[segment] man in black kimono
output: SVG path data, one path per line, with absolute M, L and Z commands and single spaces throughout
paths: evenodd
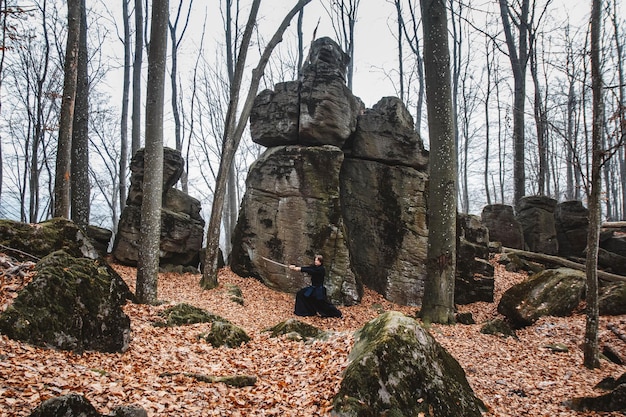
M 323 265 L 323 257 L 319 254 L 315 256 L 313 265 L 299 267 L 295 265 L 289 265 L 289 269 L 308 273 L 311 277 L 311 285 L 301 289 L 297 292 L 296 297 L 294 313 L 299 316 L 313 316 L 319 313 L 323 317 L 336 317 L 341 318 L 342 314 L 333 304 L 328 301 L 325 287 L 323 286 L 325 274 L 325 269 Z

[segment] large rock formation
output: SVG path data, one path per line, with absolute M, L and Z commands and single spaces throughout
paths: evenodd
M 360 287 L 351 271 L 339 203 L 339 172 L 343 159 L 341 149 L 328 145 L 318 147 L 284 146 L 269 148 L 250 168 L 246 184 L 246 193 L 242 201 L 239 218 L 233 239 L 232 270 L 240 275 L 257 277 L 269 286 L 283 291 L 294 292 L 308 284 L 308 278 L 301 273 L 291 271 L 266 260 L 265 258 L 283 263 L 310 264 L 318 251 L 324 255 L 327 274 L 326 285 L 330 299 L 347 304 L 353 304 L 360 299 Z
M 499 242 L 506 247 L 516 249 L 525 249 L 524 240 L 524 231 L 521 224 L 517 220 L 512 206 L 501 204 L 492 204 L 484 207 L 481 214 L 481 218 L 484 225 L 488 228 L 491 241 Z
M 494 302 L 494 269 L 489 260 L 489 231 L 481 222 L 478 216 L 460 213 L 457 217 L 457 254 L 455 288 L 455 295 L 454 299 L 456 304 L 468 304 L 479 301 Z
M 527 196 L 520 199 L 516 205 L 516 218 L 522 226 L 524 233 L 524 239 L 526 246 L 530 251 L 552 255 L 557 255 L 559 250 L 557 236 L 554 213 L 557 201 L 549 197 L 543 196 Z
M 588 209 L 583 206 L 582 202 L 574 200 L 572 201 L 567 201 L 557 204 L 554 212 L 555 224 L 557 235 L 559 255 L 565 257 L 573 256 L 574 257 L 582 257 L 586 248 L 587 235 L 589 222 L 588 217 Z
M 387 312 L 368 323 L 358 332 L 340 388 L 334 400 L 332 416 L 420 416 L 424 415 L 444 417 L 472 416 L 479 417 L 485 409 L 483 402 L 477 398 L 468 383 L 464 371 L 458 363 L 418 322 L 397 312 Z
M 203 240 L 204 221 L 200 215 L 200 201 L 172 187 L 179 179 L 183 171 L 184 161 L 179 151 L 165 147 L 164 152 L 163 193 L 163 206 L 161 214 L 161 224 L 160 261 L 162 265 L 180 265 L 197 267 L 199 263 L 199 255 Z M 125 208 L 120 218 L 112 253 L 119 262 L 135 266 L 138 259 L 141 215 L 141 208 L 143 192 L 144 160 L 144 150 L 140 149 L 133 158 L 130 165 L 131 173 L 131 184 Z
M 324 254 L 327 271 L 326 284 L 331 300 L 350 305 L 360 300 L 362 284 L 367 284 L 391 300 L 399 303 L 419 305 L 422 297 L 427 241 L 426 214 L 427 154 L 420 138 L 415 132 L 412 117 L 398 98 L 385 98 L 366 111 L 345 85 L 345 67 L 348 58 L 334 41 L 323 37 L 314 42 L 299 81 L 277 84 L 275 91 L 265 90 L 257 96 L 251 116 L 252 140 L 269 148 L 250 169 L 237 227 L 233 239 L 232 270 L 240 275 L 257 277 L 270 286 L 285 291 L 294 292 L 308 282 L 308 278 L 265 260 L 265 258 L 284 263 L 309 264 L 317 252 Z

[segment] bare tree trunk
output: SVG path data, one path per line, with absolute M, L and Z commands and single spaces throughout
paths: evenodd
M 167 32 L 169 5 L 167 0 L 152 0 L 152 14 L 150 47 L 148 57 L 148 76 L 147 85 L 146 114 L 144 167 L 143 196 L 141 211 L 141 224 L 139 242 L 139 253 L 136 286 L 136 294 L 140 303 L 155 304 L 157 300 L 157 290 L 159 266 L 162 195 L 163 189 L 163 130 L 165 75 L 167 51 Z
M 408 0 L 408 8 L 411 15 L 411 29 L 410 34 L 404 21 L 403 25 L 404 29 L 404 36 L 408 43 L 416 59 L 416 69 L 418 76 L 418 94 L 416 107 L 415 124 L 415 131 L 421 133 L 422 116 L 425 90 L 422 53 L 420 49 L 419 34 L 419 23 L 421 19 L 416 13 L 417 8 L 415 4 L 413 4 L 412 0 Z
M 454 128 L 450 78 L 450 59 L 448 45 L 447 14 L 444 2 L 440 0 L 420 0 L 423 21 L 425 76 L 430 138 L 429 187 L 429 218 L 428 222 L 429 234 L 427 256 L 427 279 L 425 285 L 421 316 L 424 321 L 447 324 L 454 322 L 454 286 L 455 282 L 457 195 L 457 151 L 454 140 Z
M 601 217 L 600 199 L 602 154 L 601 146 L 604 123 L 604 111 L 601 68 L 601 53 L 600 49 L 602 16 L 601 12 L 602 0 L 592 0 L 591 25 L 591 62 L 593 105 L 592 158 L 591 188 L 588 201 L 589 217 L 589 225 L 587 241 L 586 274 L 587 278 L 586 293 L 586 320 L 585 341 L 583 349 L 584 357 L 584 366 L 591 369 L 599 368 L 598 331 L 599 314 L 598 297 L 598 280 L 597 275 L 599 236 Z
M 621 108 L 618 109 L 618 139 L 621 144 L 623 151 L 619 156 L 619 168 L 620 176 L 619 181 L 621 185 L 621 219 L 626 218 L 626 77 L 624 69 L 623 55 L 624 51 L 623 46 L 623 35 L 620 37 L 620 28 L 618 20 L 619 12 L 617 9 L 617 2 L 613 1 L 613 10 L 611 16 L 614 34 L 613 36 L 616 48 L 617 66 L 619 85 L 619 103 L 621 103 Z
M 489 107 L 490 103 L 490 98 L 492 86 L 491 85 L 491 76 L 493 61 L 492 63 L 493 57 L 490 53 L 490 49 L 489 47 L 491 43 L 489 38 L 487 38 L 485 46 L 486 56 L 486 63 L 487 79 L 484 104 L 485 122 L 485 157 L 483 177 L 486 196 L 487 205 L 491 205 L 492 203 L 489 182 L 489 164 L 490 160 L 489 156 L 490 150 L 490 119 L 489 115 L 490 111 Z
M 128 134 L 129 103 L 130 91 L 131 42 L 128 3 L 131 0 L 122 0 L 122 9 L 124 36 L 124 62 L 123 79 L 122 102 L 120 125 L 120 142 L 119 181 L 119 209 L 121 214 L 125 206 L 127 195 L 127 169 L 129 165 L 128 156 L 129 149 Z M 114 221 L 114 230 L 117 230 L 117 221 Z
M 405 102 L 404 79 L 404 72 L 403 63 L 404 59 L 403 52 L 403 36 L 402 36 L 404 24 L 402 14 L 401 4 L 400 0 L 394 0 L 394 4 L 396 9 L 398 30 L 397 35 L 398 61 L 398 74 L 399 84 L 400 100 Z
M 71 218 L 78 226 L 85 227 L 89 224 L 90 210 L 89 156 L 89 77 L 88 70 L 87 27 L 85 0 L 81 0 L 81 20 L 80 24 L 78 57 L 76 103 L 73 121 L 72 135 L 71 182 Z
M 219 247 L 220 227 L 225 196 L 226 183 L 233 160 L 247 122 L 258 87 L 266 65 L 275 47 L 280 41 L 291 20 L 310 0 L 299 0 L 284 19 L 264 50 L 257 66 L 253 71 L 249 90 L 238 121 L 236 121 L 236 112 L 248 48 L 260 1 L 254 0 L 244 34 L 235 69 L 234 81 L 231 87 L 231 96 L 226 118 L 222 154 L 216 182 L 211 214 L 207 233 L 206 258 L 201 284 L 202 288 L 213 288 L 217 286 L 217 263 Z
M 68 29 L 64 73 L 64 83 L 59 128 L 59 137 L 57 149 L 54 194 L 54 217 L 70 218 L 70 190 L 72 125 L 74 116 L 76 89 L 80 25 L 81 19 L 81 0 L 68 0 Z
M 142 67 L 144 42 L 143 33 L 144 20 L 142 2 L 141 0 L 135 0 L 135 40 L 132 84 L 133 88 L 132 107 L 132 121 L 131 144 L 131 155 L 134 155 L 141 146 L 141 82 L 142 84 L 141 75 Z
M 512 28 L 509 17 L 510 11 L 506 0 L 499 0 L 500 10 L 514 81 L 513 116 L 513 141 L 514 153 L 513 157 L 514 195 L 514 202 L 519 201 L 525 194 L 525 143 L 524 126 L 525 96 L 526 92 L 525 83 L 528 49 L 528 44 L 527 40 L 529 27 L 528 17 L 530 0 L 522 0 L 517 25 L 519 36 L 517 40 L 518 44 L 518 50 L 516 50 L 516 43 L 512 32 Z

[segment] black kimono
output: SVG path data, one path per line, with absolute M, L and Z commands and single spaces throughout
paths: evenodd
M 326 289 L 323 285 L 325 274 L 325 269 L 323 265 L 301 266 L 301 271 L 311 275 L 311 285 L 301 289 L 297 292 L 296 297 L 294 313 L 299 316 L 314 316 L 318 314 L 323 317 L 336 317 L 341 318 L 342 314 L 333 304 L 329 302 L 327 298 Z

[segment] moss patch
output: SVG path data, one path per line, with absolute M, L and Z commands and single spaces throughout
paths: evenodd
M 299 340 L 294 334 L 300 335 L 301 340 L 314 339 L 322 339 L 328 334 L 320 329 L 307 323 L 294 319 L 289 319 L 265 330 L 270 333 L 272 337 L 277 337 L 283 335 L 287 335 L 290 340 Z
M 156 327 L 169 327 L 192 324 L 203 323 L 213 323 L 217 321 L 227 322 L 228 320 L 199 308 L 186 303 L 179 303 L 160 312 L 159 315 L 165 319 L 165 321 L 152 323 Z

